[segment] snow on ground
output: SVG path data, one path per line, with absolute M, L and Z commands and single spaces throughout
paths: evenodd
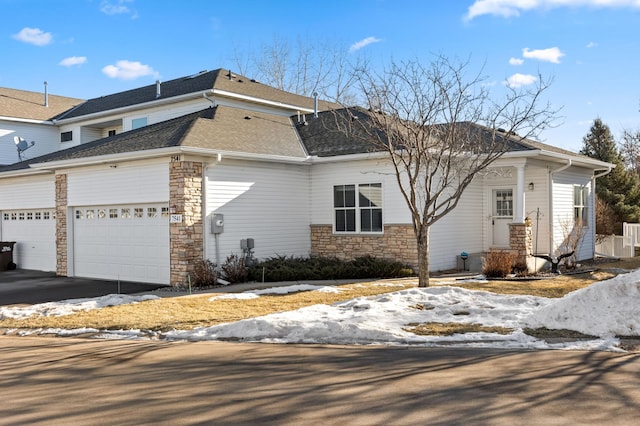
M 25 307 L 6 307 L 0 306 L 0 319 L 11 318 L 19 319 L 28 317 L 33 315 L 48 316 L 60 316 L 69 315 L 79 311 L 87 311 L 104 307 L 138 302 L 148 300 L 158 299 L 160 297 L 153 295 L 133 296 L 112 294 L 95 298 L 71 299 L 60 302 L 50 302 L 32 305 Z
M 481 291 L 474 291 L 452 286 L 437 286 L 426 288 L 411 288 L 376 296 L 358 298 L 330 305 L 319 304 L 288 312 L 283 312 L 210 327 L 172 331 L 163 336 L 156 335 L 152 337 L 176 340 L 211 340 L 226 339 L 280 343 L 378 344 L 393 345 L 451 345 L 507 348 L 617 350 L 618 339 L 614 335 L 640 336 L 640 269 L 571 293 L 560 299 L 552 299 L 532 296 L 504 295 Z M 96 299 L 82 299 L 37 305 L 19 311 L 0 307 L 0 317 L 18 317 L 29 314 L 52 315 L 70 313 L 76 310 L 147 300 L 156 296 L 133 297 L 112 295 Z M 419 336 L 403 330 L 409 323 L 446 322 L 468 323 L 513 328 L 513 332 L 506 335 L 491 333 L 469 333 L 443 337 L 431 336 Z M 599 337 L 593 340 L 558 343 L 548 343 L 522 333 L 523 327 L 541 327 L 573 330 Z M 215 296 L 209 300 L 228 298 L 254 298 L 264 294 L 280 294 L 298 291 L 340 291 L 333 287 L 323 287 L 304 284 Z M 153 333 L 137 330 L 101 331 L 98 338 L 134 338 L 149 337 Z M 99 331 L 83 329 L 79 330 L 45 330 L 40 332 L 69 335 Z

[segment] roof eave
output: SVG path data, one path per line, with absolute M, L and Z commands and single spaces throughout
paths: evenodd
M 160 148 L 149 150 L 138 151 L 88 157 L 31 164 L 30 167 L 37 170 L 54 170 L 62 168 L 71 168 L 110 163 L 143 159 L 148 159 L 173 155 L 181 153 L 181 147 L 168 147 L 166 148 Z
M 219 95 L 224 97 L 246 101 L 263 105 L 267 105 L 273 107 L 290 110 L 294 112 L 298 111 L 306 113 L 312 113 L 314 112 L 313 108 L 303 107 L 285 103 L 274 101 L 270 101 L 265 99 L 244 95 L 239 94 L 232 92 L 227 91 L 213 88 L 212 92 L 216 95 Z
M 17 170 L 3 172 L 0 172 L 0 179 L 16 177 L 21 177 L 39 175 L 44 175 L 53 173 L 53 171 L 47 170 L 22 169 L 21 169 Z
M 572 155 L 541 149 L 534 149 L 536 150 L 516 151 L 508 152 L 502 155 L 502 158 L 543 157 L 552 158 L 566 162 L 567 160 L 571 160 L 573 165 L 578 165 L 596 170 L 602 170 L 615 167 L 615 164 L 605 162 L 582 155 Z
M 179 102 L 184 100 L 200 98 L 209 94 L 213 94 L 213 89 L 208 89 L 203 91 L 192 92 L 187 94 L 170 97 L 132 105 L 113 109 L 110 109 L 94 113 L 82 115 L 70 118 L 53 119 L 53 124 L 60 125 L 70 124 L 78 121 L 82 121 L 131 111 L 141 109 L 151 108 L 168 104 Z
M 54 125 L 53 121 L 49 120 L 32 119 L 15 117 L 4 116 L 0 116 L 0 120 L 10 121 L 17 122 L 33 124 L 35 124 Z

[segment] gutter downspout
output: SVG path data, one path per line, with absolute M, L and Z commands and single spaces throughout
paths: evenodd
M 567 169 L 572 166 L 572 160 L 568 159 L 566 164 L 557 169 L 549 171 L 549 189 L 548 193 L 549 201 L 549 248 L 550 256 L 554 249 L 554 233 L 553 208 L 553 176 L 557 173 L 561 172 Z

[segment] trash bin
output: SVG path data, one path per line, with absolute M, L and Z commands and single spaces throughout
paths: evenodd
M 15 269 L 15 265 L 13 262 L 13 248 L 16 242 L 0 242 L 0 271 L 5 271 L 9 269 Z

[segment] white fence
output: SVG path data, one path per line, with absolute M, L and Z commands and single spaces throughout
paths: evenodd
M 623 223 L 623 236 L 612 235 L 610 236 L 598 236 L 598 241 L 595 248 L 597 254 L 608 256 L 612 256 L 624 258 L 634 257 L 636 247 L 640 247 L 640 223 Z

